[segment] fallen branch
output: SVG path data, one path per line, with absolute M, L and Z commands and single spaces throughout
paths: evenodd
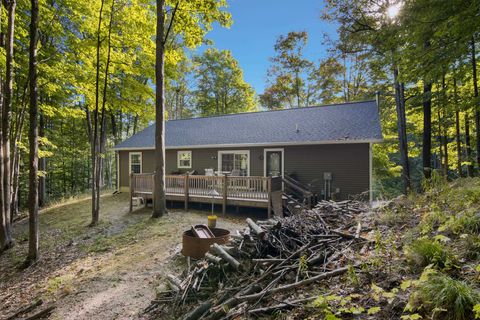
M 52 304 L 53 305 L 48 306 L 44 309 L 30 316 L 23 319 L 24 320 L 33 320 L 42 318 L 50 314 L 56 307 L 56 306 Z
M 25 313 L 29 312 L 39 306 L 43 304 L 43 300 L 41 299 L 39 299 L 28 305 L 19 309 L 19 310 L 14 313 L 6 318 L 5 319 L 5 320 L 9 320 L 18 319 L 18 316 Z
M 282 309 L 286 309 L 296 307 L 301 304 L 315 300 L 317 296 L 313 297 L 310 297 L 302 299 L 287 301 L 283 303 L 278 304 L 266 307 L 258 308 L 247 311 L 251 314 L 258 314 L 269 313 Z

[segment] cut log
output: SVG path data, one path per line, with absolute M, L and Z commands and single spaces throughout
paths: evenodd
M 221 258 L 214 255 L 211 255 L 213 254 L 207 252 L 205 255 L 205 258 L 214 263 L 218 263 L 217 264 L 221 262 L 222 260 Z
M 247 218 L 246 221 L 250 228 L 256 233 L 259 238 L 263 239 L 265 235 L 265 231 L 251 219 L 249 218 Z
M 209 310 L 212 305 L 212 301 L 208 300 L 201 304 L 189 313 L 182 319 L 185 320 L 195 320 L 199 319 Z
M 213 250 L 226 261 L 236 270 L 238 270 L 240 266 L 240 262 L 233 257 L 227 252 L 219 245 L 215 243 L 211 246 L 212 250 Z
M 177 292 L 181 290 L 182 286 L 181 284 L 181 280 L 174 276 L 175 275 L 169 274 L 167 276 L 167 282 L 169 286 L 172 290 L 177 291 Z

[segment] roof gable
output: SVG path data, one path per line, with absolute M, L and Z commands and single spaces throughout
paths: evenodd
M 292 144 L 337 143 L 379 142 L 382 138 L 377 106 L 375 101 L 366 101 L 323 106 L 309 107 L 270 111 L 234 114 L 210 117 L 174 120 L 166 121 L 166 148 L 195 148 L 232 145 L 259 145 Z M 153 124 L 117 145 L 113 149 L 145 149 L 154 148 L 155 125 Z

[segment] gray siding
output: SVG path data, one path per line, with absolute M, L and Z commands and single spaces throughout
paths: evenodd
M 315 192 L 320 196 L 324 188 L 323 172 L 331 172 L 333 176 L 332 185 L 332 191 L 339 187 L 340 191 L 339 199 L 344 199 L 350 195 L 359 194 L 369 190 L 369 144 L 359 144 L 284 146 L 284 157 L 285 173 L 293 176 L 304 184 L 310 184 Z M 190 149 L 166 150 L 166 173 L 170 174 L 174 172 L 184 172 L 188 170 L 194 170 L 199 174 L 205 174 L 205 168 L 213 168 L 217 171 L 219 150 L 250 150 L 250 176 L 264 176 L 264 162 L 263 157 L 264 147 L 246 148 Z M 119 151 L 120 171 L 120 188 L 129 187 L 128 164 L 128 151 Z M 177 169 L 177 154 L 177 150 L 192 150 L 192 169 Z M 154 172 L 154 150 L 137 150 L 142 152 L 142 169 L 144 173 Z
M 285 147 L 285 173 L 292 175 L 301 182 L 305 184 L 311 184 L 314 191 L 320 196 L 324 187 L 323 172 L 332 172 L 332 184 L 331 189 L 333 193 L 337 187 L 340 189 L 340 199 L 344 199 L 351 195 L 355 195 L 369 190 L 369 144 L 337 144 L 335 145 L 290 146 Z

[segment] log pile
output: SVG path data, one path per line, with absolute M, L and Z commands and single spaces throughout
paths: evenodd
M 356 215 L 366 211 L 368 206 L 358 202 L 348 201 L 339 203 L 329 202 L 321 202 L 314 208 L 288 217 L 257 221 L 247 219 L 245 229 L 236 232 L 228 246 L 213 245 L 205 258 L 195 262 L 179 276 L 169 275 L 165 278 L 169 288 L 159 293 L 157 297 L 144 312 L 152 318 L 167 317 L 186 320 L 203 319 L 230 319 L 238 317 L 258 316 L 263 314 L 294 307 L 310 301 L 315 297 L 299 296 L 295 290 L 345 273 L 358 265 L 354 253 L 370 249 L 371 243 L 360 236 L 361 226 L 355 222 Z M 354 233 L 348 232 L 352 225 L 357 225 Z

